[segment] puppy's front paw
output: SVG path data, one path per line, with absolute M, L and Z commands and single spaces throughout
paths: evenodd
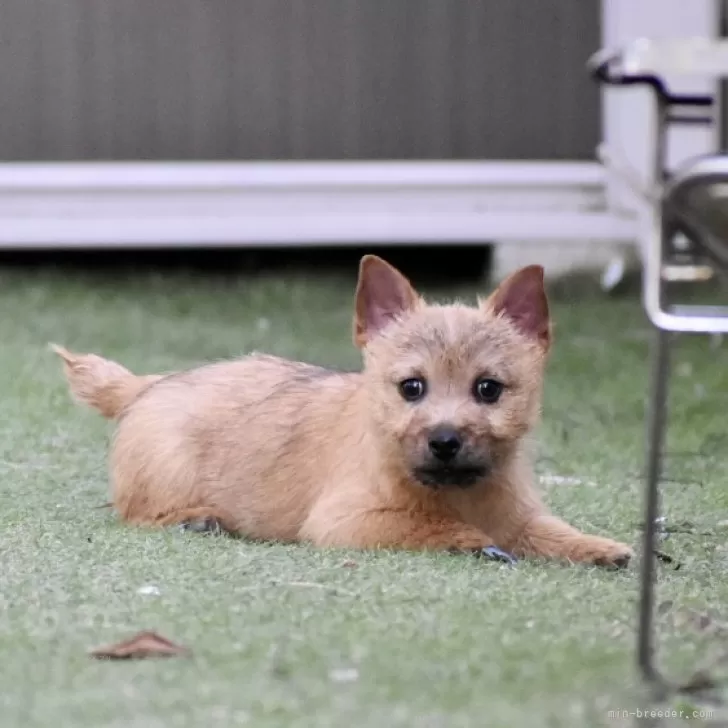
M 625 544 L 603 538 L 593 537 L 576 547 L 573 560 L 611 568 L 626 568 L 634 556 L 633 550 Z

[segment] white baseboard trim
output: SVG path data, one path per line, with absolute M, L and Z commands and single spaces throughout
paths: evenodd
M 597 163 L 470 162 L 268 162 L 0 163 L 0 249 L 139 247 L 263 246 L 468 243 L 543 241 L 571 243 L 633 243 L 637 236 L 635 220 L 613 214 L 605 207 L 605 172 Z

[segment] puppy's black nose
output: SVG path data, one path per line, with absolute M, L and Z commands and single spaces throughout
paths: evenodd
M 447 427 L 441 427 L 436 429 L 430 434 L 428 442 L 429 448 L 432 454 L 439 460 L 443 462 L 447 462 L 453 459 L 457 454 L 461 448 L 462 442 L 457 432 L 451 428 Z

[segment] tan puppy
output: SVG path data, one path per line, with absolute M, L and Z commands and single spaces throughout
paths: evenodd
M 510 555 L 559 558 L 602 565 L 625 566 L 633 553 L 628 546 L 602 537 L 586 535 L 549 514 L 535 490 L 524 440 L 539 418 L 543 373 L 551 338 L 542 267 L 532 266 L 515 273 L 477 307 L 426 304 L 402 275 L 378 257 L 366 256 L 361 261 L 354 316 L 354 341 L 363 350 L 364 366 L 362 373 L 342 373 L 259 354 L 168 375 L 136 376 L 120 365 L 93 355 L 75 355 L 58 346 L 73 396 L 119 422 L 109 463 L 115 509 L 132 524 L 157 525 L 181 524 L 195 530 L 221 530 L 255 539 L 312 542 L 318 546 L 464 550 L 508 560 Z

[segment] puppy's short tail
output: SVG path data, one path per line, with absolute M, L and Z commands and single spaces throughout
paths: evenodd
M 64 361 L 64 372 L 75 400 L 97 410 L 107 419 L 116 419 L 145 389 L 158 380 L 162 379 L 164 375 L 153 375 L 137 376 L 119 364 L 93 354 L 75 354 L 58 345 L 51 344 L 50 348 Z

